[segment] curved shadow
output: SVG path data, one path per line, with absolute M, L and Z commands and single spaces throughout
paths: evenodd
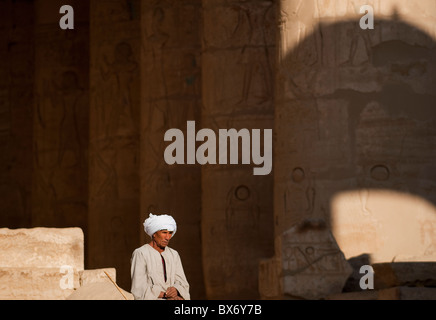
M 301 230 L 326 228 L 331 230 L 346 258 L 368 254 L 376 261 L 389 261 L 396 259 L 415 261 L 425 258 L 436 260 L 436 125 L 436 42 L 429 35 L 408 23 L 396 20 L 377 20 L 374 30 L 361 30 L 358 19 L 333 23 L 321 23 L 281 60 L 278 71 L 283 82 L 277 84 L 276 131 L 280 133 L 275 140 L 275 183 L 278 187 L 275 196 L 275 207 L 279 206 L 283 223 L 282 233 L 295 225 Z

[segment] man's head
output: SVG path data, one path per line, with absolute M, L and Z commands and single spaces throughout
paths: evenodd
M 147 234 L 156 242 L 160 241 L 166 246 L 171 238 L 171 237 L 175 235 L 177 229 L 177 225 L 174 219 L 170 216 L 165 214 L 159 215 L 154 215 L 150 213 L 149 218 L 146 219 L 144 223 L 144 229 Z

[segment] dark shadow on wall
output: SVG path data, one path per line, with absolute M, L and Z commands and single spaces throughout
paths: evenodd
M 436 194 L 436 42 L 425 32 L 394 17 L 393 21 L 376 19 L 374 30 L 361 30 L 358 19 L 333 23 L 319 23 L 305 39 L 282 59 L 277 71 L 282 82 L 276 84 L 277 100 L 275 122 L 276 137 L 275 144 L 275 209 L 280 221 L 277 232 L 282 233 L 294 226 L 301 226 L 300 230 L 330 229 L 347 258 L 366 256 L 367 263 L 374 254 L 380 260 L 404 254 L 403 258 L 412 258 L 414 249 L 417 256 L 436 256 L 436 218 L 435 214 Z M 315 254 L 301 259 L 307 267 L 319 257 Z M 415 248 L 400 248 L 406 242 L 415 243 Z M 383 237 L 387 238 L 385 247 L 381 247 Z

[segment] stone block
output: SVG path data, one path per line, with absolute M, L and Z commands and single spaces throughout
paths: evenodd
M 76 269 L 70 269 L 72 273 L 68 274 L 59 268 L 0 268 L 0 300 L 62 300 L 68 297 L 75 289 L 79 287 L 79 275 Z M 64 285 L 71 285 L 71 289 L 68 287 Z M 70 284 L 68 281 L 72 281 Z
M 105 273 L 106 271 L 114 282 L 116 279 L 116 269 L 110 268 L 78 271 L 71 268 L 0 268 L 0 300 L 64 300 L 80 288 L 89 286 L 96 283 L 111 282 L 109 278 Z M 99 295 L 100 299 L 104 299 L 105 295 Z
M 286 296 L 295 297 L 306 299 L 322 299 L 333 294 L 341 293 L 344 286 L 348 278 L 352 272 L 351 266 L 349 265 L 331 233 L 321 221 L 315 221 L 307 220 L 302 224 L 294 226 L 283 234 L 282 257 L 283 291 Z
M 107 272 L 112 279 L 112 280 L 116 282 L 116 269 L 114 268 L 106 268 L 102 269 L 84 270 L 79 272 L 79 278 L 80 286 L 82 287 L 88 285 L 92 283 L 100 282 L 104 282 L 109 279 L 105 272 Z
M 381 290 L 368 290 L 357 292 L 350 292 L 337 294 L 329 296 L 326 300 L 436 300 L 436 288 L 414 287 L 394 287 L 390 288 Z
M 436 288 L 414 287 L 395 287 L 387 289 L 380 290 L 378 296 L 378 300 L 436 300 Z
M 12 229 L 2 228 L 0 231 L 0 268 L 57 268 L 58 271 L 61 266 L 69 266 L 76 270 L 84 270 L 84 236 L 83 231 L 79 228 L 44 228 L 22 229 Z
M 379 295 L 377 290 L 366 290 L 365 291 L 353 292 L 348 292 L 336 294 L 330 296 L 325 299 L 327 300 L 378 300 Z
M 122 289 L 118 290 L 116 286 L 107 278 L 102 281 L 91 283 L 79 288 L 72 293 L 66 300 L 135 300 L 132 294 Z
M 353 269 L 353 271 L 349 278 L 347 280 L 346 284 L 344 285 L 343 292 L 358 292 L 362 290 L 360 286 L 360 282 L 363 275 L 360 271 L 361 267 L 367 265 L 371 265 L 371 259 L 370 255 L 366 254 L 363 254 L 356 257 L 351 258 L 347 260 L 350 265 Z
M 377 290 L 390 288 L 393 287 L 412 286 L 430 287 L 436 287 L 436 262 L 398 262 L 394 263 L 377 263 L 372 265 L 374 272 L 374 285 Z
M 270 259 L 264 259 L 259 262 L 259 291 L 261 299 L 273 299 L 280 298 L 281 294 L 280 286 L 281 288 L 279 273 L 280 275 L 280 261 L 274 257 Z

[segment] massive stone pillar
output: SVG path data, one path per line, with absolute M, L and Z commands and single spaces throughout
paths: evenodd
M 218 129 L 271 129 L 273 125 L 273 72 L 275 45 L 274 25 L 275 21 L 275 3 L 271 1 L 203 1 L 203 86 L 202 124 L 197 129 L 206 128 L 211 129 L 218 135 Z M 238 164 L 206 164 L 202 170 L 202 222 L 203 262 L 207 297 L 211 299 L 252 299 L 258 297 L 258 264 L 260 259 L 271 256 L 273 251 L 272 234 L 273 230 L 272 209 L 272 174 L 263 176 L 254 176 L 252 165 L 243 165 L 239 153 Z
M 90 2 L 90 94 L 89 185 L 89 199 L 87 256 L 88 268 L 115 267 L 117 271 L 117 279 L 121 287 L 130 290 L 130 259 L 133 251 L 139 244 L 138 222 L 139 208 L 139 132 L 140 80 L 140 36 L 139 1 L 99 1 Z
M 77 226 L 86 231 L 87 219 L 87 172 L 88 121 L 89 51 L 88 4 L 80 1 L 69 2 L 75 9 L 75 30 L 62 30 L 59 25 L 60 16 L 59 11 L 61 4 L 57 1 L 35 1 L 35 58 L 34 69 L 35 81 L 34 123 L 33 138 L 34 144 L 32 182 L 32 226 L 59 227 Z
M 274 258 L 260 267 L 265 279 L 278 279 L 274 286 L 263 282 L 264 296 L 296 296 L 306 298 L 319 298 L 340 291 L 350 271 L 344 259 L 367 254 L 371 261 L 391 261 L 395 259 L 434 259 L 436 226 L 436 186 L 435 123 L 436 83 L 435 24 L 436 7 L 434 1 L 302 1 L 282 0 L 280 7 L 280 26 L 275 123 L 276 137 L 275 146 L 274 205 L 277 224 L 275 230 L 276 254 Z M 375 19 L 374 29 L 361 28 L 360 21 L 366 12 L 359 13 L 362 5 L 371 5 Z M 363 27 L 371 21 L 364 19 Z
M 184 270 L 191 287 L 191 298 L 196 299 L 204 299 L 205 295 L 202 270 L 200 224 L 201 215 L 201 167 L 195 164 L 167 165 L 164 158 L 165 147 L 170 143 L 164 141 L 165 132 L 173 128 L 180 129 L 186 134 L 187 121 L 200 121 L 201 98 L 201 45 L 200 38 L 201 0 L 174 0 L 172 1 L 141 1 L 141 130 L 140 167 L 141 191 L 140 202 L 141 212 L 137 227 L 140 231 L 142 244 L 149 242 L 149 238 L 145 233 L 142 224 L 150 213 L 165 213 L 173 215 L 178 225 L 178 232 L 169 245 L 178 251 L 183 261 Z
M 22 226 L 31 227 L 31 195 L 32 187 L 31 180 L 33 163 L 32 159 L 33 115 L 33 103 L 34 99 L 33 90 L 34 79 L 33 75 L 34 55 L 33 44 L 34 4 L 30 2 L 0 1 L 0 8 L 0 153 L 0 225 L 15 228 Z

